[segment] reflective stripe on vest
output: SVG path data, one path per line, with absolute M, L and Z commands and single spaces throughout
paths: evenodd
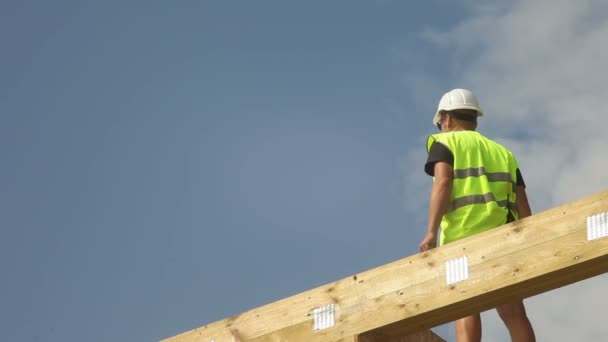
M 437 134 L 430 136 L 427 142 L 427 151 L 436 142 L 445 145 L 454 155 L 454 176 L 451 201 L 447 213 L 443 216 L 441 224 L 442 229 L 440 243 L 444 244 L 497 227 L 507 222 L 507 217 L 510 213 L 514 218 L 518 217 L 515 204 L 516 171 L 518 167 L 517 163 L 512 153 L 501 145 L 474 131 L 456 131 Z
M 495 202 L 499 207 L 508 208 L 510 207 L 508 199 L 502 200 L 497 200 L 493 193 L 485 193 L 487 194 L 475 195 L 471 195 L 459 197 L 451 201 L 448 211 L 449 212 L 453 211 L 457 209 L 468 205 L 477 204 L 486 204 L 491 202 Z

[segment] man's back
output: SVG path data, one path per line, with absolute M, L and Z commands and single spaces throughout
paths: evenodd
M 439 154 L 436 161 L 447 161 L 452 165 L 454 178 L 450 205 L 441 222 L 442 229 L 441 244 L 447 243 L 500 226 L 509 220 L 517 217 L 515 206 L 515 189 L 518 165 L 512 153 L 501 145 L 485 137 L 477 132 L 467 130 L 442 133 L 430 136 L 427 143 L 430 159 L 435 155 Z

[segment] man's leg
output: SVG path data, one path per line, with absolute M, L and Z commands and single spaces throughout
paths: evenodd
M 481 321 L 480 314 L 475 314 L 470 316 L 460 319 L 455 322 L 457 342 L 481 342 Z
M 498 313 L 509 331 L 513 342 L 534 342 L 536 341 L 534 332 L 531 324 L 527 316 L 523 302 L 524 301 L 518 301 L 518 302 L 502 305 L 497 308 Z

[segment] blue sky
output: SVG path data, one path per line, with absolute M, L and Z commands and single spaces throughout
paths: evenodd
M 585 0 L 575 6 L 559 0 L 548 16 L 541 1 L 476 6 L 470 1 L 399 2 L 395 1 L 156 1 L 6 1 L 0 4 L 0 88 L 0 151 L 2 166 L 0 264 L 4 273 L 0 288 L 0 341 L 143 341 L 158 340 L 415 253 L 426 227 L 426 209 L 431 180 L 423 174 L 425 136 L 436 131 L 431 122 L 439 97 L 450 88 L 467 87 L 476 92 L 487 114 L 479 130 L 513 148 L 519 157 L 536 211 L 596 192 L 607 183 L 602 156 L 607 144 L 592 123 L 607 88 L 595 71 L 605 69 L 605 49 L 600 47 L 607 22 L 601 6 Z M 543 336 L 552 336 L 542 330 L 545 302 L 560 303 L 553 297 L 541 296 L 529 305 Z M 488 318 L 488 337 L 505 336 L 494 316 Z M 452 328 L 443 326 L 438 332 L 450 340 Z M 592 168 L 576 167 L 575 157 L 590 163 Z M 593 334 L 604 328 L 595 326 L 579 329 Z M 585 120 L 572 118 L 572 112 L 586 113 Z M 565 52 L 559 49 L 565 42 L 576 48 Z M 553 170 L 553 179 L 546 179 L 545 168 Z

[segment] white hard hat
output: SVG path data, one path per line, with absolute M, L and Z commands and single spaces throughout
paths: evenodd
M 435 125 L 440 121 L 442 111 L 449 111 L 459 109 L 469 109 L 477 111 L 478 116 L 484 116 L 483 111 L 482 111 L 476 98 L 472 92 L 466 89 L 454 89 L 444 94 L 440 100 L 437 110 L 433 120 L 433 124 Z

